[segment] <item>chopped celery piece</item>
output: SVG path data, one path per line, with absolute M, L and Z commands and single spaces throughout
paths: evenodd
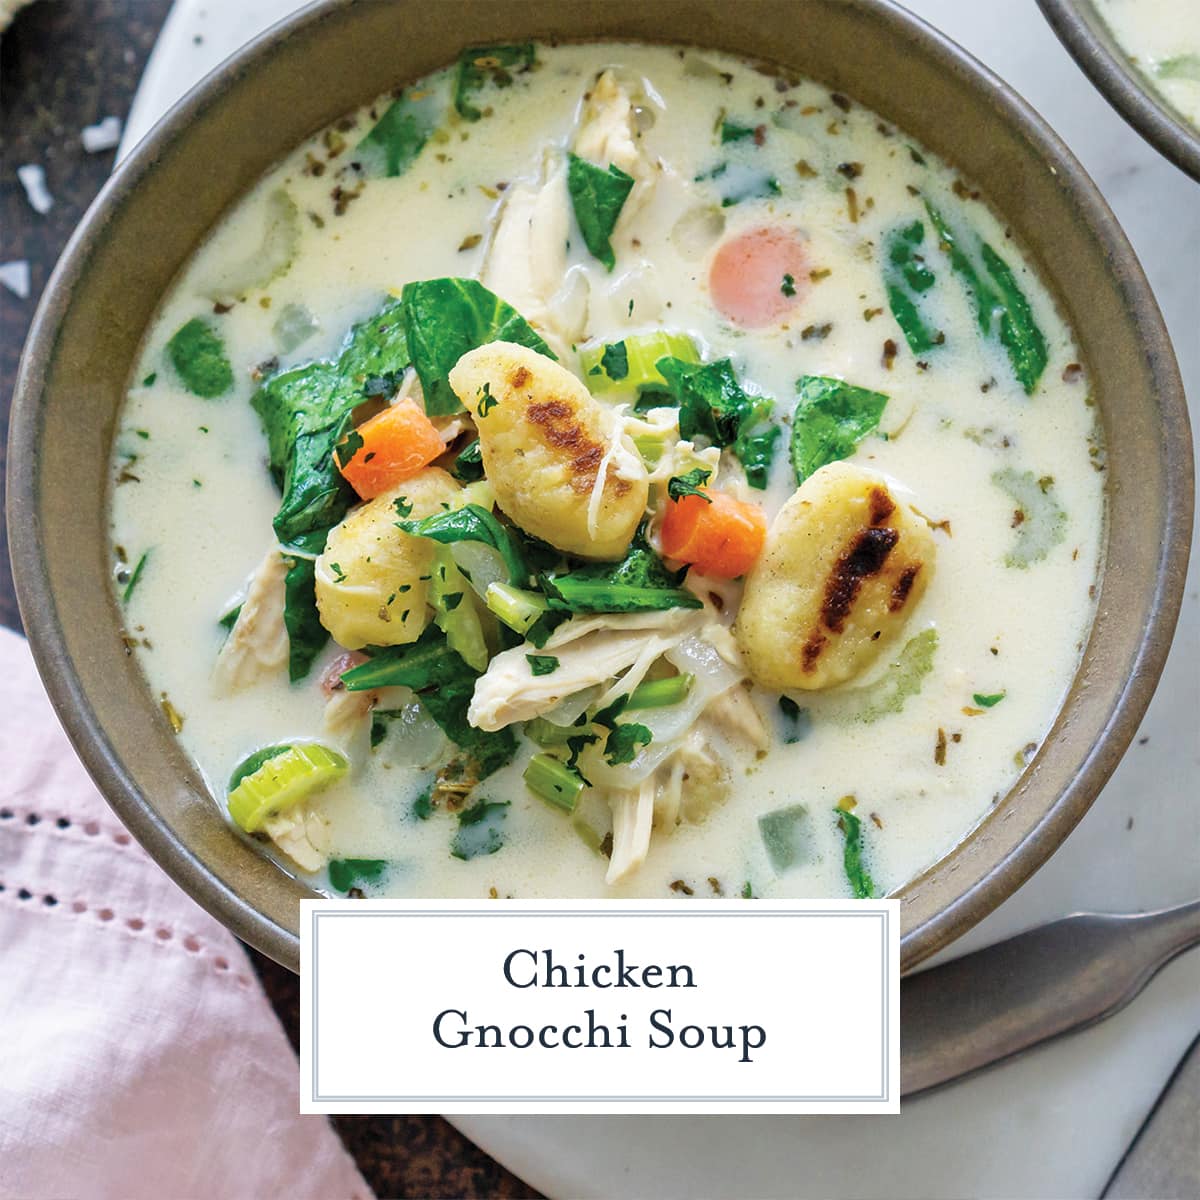
M 240 783 L 243 779 L 257 771 L 265 762 L 286 752 L 291 748 L 291 744 L 280 744 L 262 748 L 247 757 L 234 769 L 228 782 L 227 791 L 232 792 Z
M 589 849 L 598 854 L 604 855 L 606 841 L 611 845 L 611 811 L 608 801 L 603 794 L 594 789 L 582 792 L 571 815 L 571 827 Z
M 536 717 L 526 723 L 524 729 L 525 736 L 536 744 L 544 748 L 567 745 L 570 739 L 581 732 L 581 728 L 577 726 L 561 726 L 541 717 Z
M 648 334 L 633 335 L 615 343 L 597 343 L 580 349 L 580 362 L 586 384 L 596 394 L 623 392 L 629 394 L 640 394 L 645 391 L 667 393 L 667 383 L 655 364 L 663 357 L 673 357 L 689 363 L 700 362 L 693 338 L 683 333 L 660 331 Z M 664 396 L 662 403 L 671 404 L 670 396 Z
M 527 786 L 538 797 L 567 812 L 573 812 L 578 796 L 586 784 L 577 772 L 558 759 L 546 754 L 537 754 L 530 760 L 523 777 Z
M 645 465 L 652 469 L 659 463 L 665 450 L 665 434 L 648 434 L 633 437 L 635 446 Z
M 694 676 L 690 674 L 681 674 L 676 676 L 642 683 L 633 690 L 625 707 L 626 711 L 670 706 L 682 702 L 689 693 L 694 682 Z
M 537 593 L 494 581 L 487 589 L 486 602 L 489 609 L 502 622 L 517 633 L 524 634 L 544 615 L 549 611 L 549 603 Z
M 1016 506 L 1015 513 L 1020 514 L 1019 521 L 1014 515 L 1015 535 L 1013 545 L 1004 558 L 1005 566 L 1024 569 L 1046 557 L 1052 548 L 1062 542 L 1066 535 L 1066 513 L 1053 495 L 1053 479 L 1048 476 L 1038 477 L 1031 471 L 1018 471 L 1010 467 L 994 472 L 991 477 L 993 483 L 1007 494 Z
M 758 818 L 759 832 L 772 867 L 777 874 L 781 874 L 804 859 L 807 845 L 802 835 L 802 827 L 807 824 L 807 807 L 802 804 L 794 804 L 764 814 Z
M 486 668 L 490 657 L 471 588 L 447 547 L 441 546 L 438 550 L 431 575 L 429 598 L 434 611 L 435 624 L 446 634 L 447 643 L 474 671 L 483 672 Z
M 247 833 L 258 832 L 269 817 L 295 805 L 313 793 L 327 786 L 347 772 L 349 765 L 344 755 L 318 744 L 296 744 L 265 760 L 258 768 L 242 778 L 229 794 L 227 804 L 230 815 L 237 825 Z

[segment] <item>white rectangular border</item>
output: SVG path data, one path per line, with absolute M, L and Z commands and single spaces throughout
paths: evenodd
M 512 900 L 479 902 L 474 900 L 306 900 L 301 902 L 300 1112 L 341 1115 L 474 1113 L 525 1114 L 898 1114 L 900 1109 L 899 901 L 709 900 L 691 903 L 677 900 Z M 883 985 L 881 1038 L 884 1051 L 882 1092 L 872 1096 L 728 1096 L 654 1095 L 618 1096 L 548 1095 L 323 1095 L 320 1090 L 315 1039 L 321 922 L 359 918 L 412 919 L 473 916 L 482 919 L 526 915 L 574 919 L 615 915 L 669 917 L 691 920 L 750 919 L 802 919 L 819 915 L 877 922 L 879 930 Z

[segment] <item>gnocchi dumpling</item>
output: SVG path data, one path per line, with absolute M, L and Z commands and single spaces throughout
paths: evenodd
M 395 527 L 401 516 L 395 502 L 402 499 L 402 512 L 417 520 L 457 504 L 461 490 L 453 478 L 440 468 L 427 468 L 419 474 L 351 511 L 330 533 L 315 566 L 315 593 L 321 621 L 337 643 L 350 651 L 368 645 L 401 645 L 418 640 L 428 621 L 427 599 L 428 583 L 437 546 L 432 540 L 407 534 Z
M 789 499 L 771 525 L 761 557 L 747 577 L 735 631 L 752 677 L 765 688 L 814 690 L 842 683 L 864 669 L 903 627 L 929 583 L 934 567 L 935 545 L 927 522 L 896 494 L 884 474 L 839 461 L 816 471 Z
M 464 354 L 450 373 L 448 382 L 476 420 L 484 469 L 500 508 L 522 529 L 568 553 L 591 559 L 620 559 L 626 552 L 646 508 L 649 487 L 646 469 L 614 411 L 597 402 L 579 380 L 559 364 L 527 348 L 498 341 Z

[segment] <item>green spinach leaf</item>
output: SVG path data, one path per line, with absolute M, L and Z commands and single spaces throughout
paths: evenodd
M 855 898 L 862 899 L 874 898 L 875 887 L 872 879 L 862 860 L 864 847 L 860 820 L 851 812 L 835 808 L 838 818 L 838 824 L 844 836 L 843 864 L 845 873 Z
M 334 859 L 329 862 L 328 867 L 329 882 L 333 890 L 345 893 L 365 882 L 377 882 L 389 865 L 388 860 L 351 859 Z
M 470 47 L 463 51 L 459 57 L 454 95 L 455 108 L 461 116 L 472 122 L 480 120 L 485 114 L 474 104 L 474 98 L 488 85 L 504 88 L 510 86 L 515 75 L 530 70 L 536 62 L 536 51 L 533 42 L 526 43 Z
M 711 498 L 701 489 L 711 476 L 711 471 L 698 467 L 682 475 L 672 477 L 668 480 L 667 489 L 668 495 L 673 501 L 678 501 L 687 495 L 693 495 L 708 503 L 712 503 Z
M 390 177 L 403 175 L 420 153 L 442 116 L 444 101 L 436 88 L 416 93 L 408 89 L 395 100 L 358 144 L 354 154 L 368 175 Z
M 914 354 L 924 354 L 943 341 L 942 335 L 930 327 L 921 312 L 921 297 L 935 285 L 936 278 L 919 253 L 926 233 L 922 221 L 915 221 L 910 224 L 892 229 L 884 238 L 884 284 L 892 312 Z
M 820 376 L 804 376 L 796 382 L 799 397 L 794 414 L 791 439 L 791 455 L 797 483 L 801 484 L 821 466 L 851 456 L 860 441 L 877 428 L 888 399 L 885 395 L 852 385 L 840 379 Z
M 411 356 L 422 385 L 427 413 L 432 416 L 445 415 L 461 410 L 462 406 L 448 383 L 448 374 L 464 354 L 480 346 L 496 341 L 516 342 L 552 359 L 556 358 L 544 341 L 519 313 L 474 279 L 442 278 L 405 284 L 401 298 Z
M 329 635 L 321 622 L 315 595 L 315 558 L 323 549 L 328 530 L 319 530 L 305 535 L 299 539 L 295 548 L 306 553 L 284 554 L 285 560 L 289 564 L 285 579 L 284 623 L 289 636 L 289 678 L 293 683 L 307 676 L 314 661 L 327 643 Z
M 169 340 L 166 347 L 168 357 L 182 383 L 193 394 L 206 399 L 219 398 L 233 387 L 233 375 L 222 337 L 208 321 L 197 316 L 185 323 Z
M 588 250 L 611 271 L 615 268 L 615 256 L 610 239 L 623 207 L 634 184 L 634 179 L 614 164 L 605 169 L 570 153 L 568 167 L 568 188 L 577 222 Z
M 504 844 L 503 824 L 510 802 L 482 800 L 458 814 L 459 825 L 451 844 L 451 855 L 461 860 L 467 860 L 496 853 Z
M 614 766 L 632 762 L 639 748 L 648 744 L 654 739 L 651 730 L 644 725 L 631 722 L 612 725 L 605 744 L 604 755 L 609 764 Z
M 460 508 L 434 514 L 422 519 L 397 522 L 397 527 L 409 534 L 428 538 L 443 544 L 465 541 L 477 542 L 492 547 L 501 555 L 508 570 L 510 584 L 521 588 L 528 586 L 530 573 L 517 536 L 488 510 L 477 504 L 469 504 Z

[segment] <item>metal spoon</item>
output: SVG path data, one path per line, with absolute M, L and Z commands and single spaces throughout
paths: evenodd
M 1133 915 L 1083 913 L 1071 915 L 903 980 L 901 997 L 902 1019 L 901 1066 L 902 1094 L 908 1096 L 968 1075 L 1059 1035 L 1091 1025 L 1121 1010 L 1172 958 L 1200 942 L 1200 903 L 1199 899 L 1173 908 Z

